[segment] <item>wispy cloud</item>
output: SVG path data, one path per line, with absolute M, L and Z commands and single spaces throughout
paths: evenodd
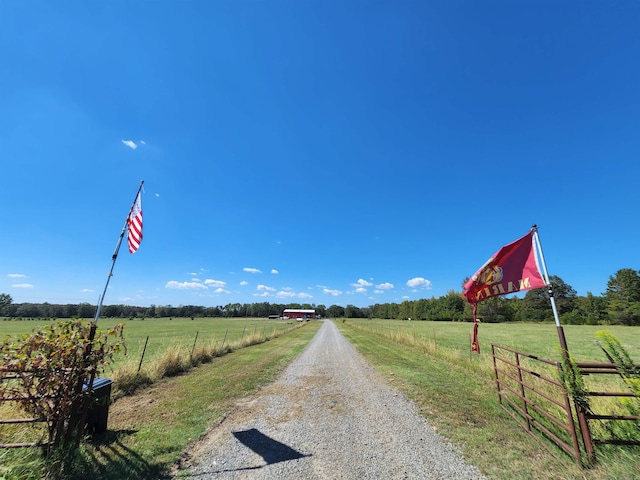
M 313 298 L 313 296 L 312 295 L 305 292 L 302 292 L 297 295 L 299 299 L 300 298 Z
M 296 296 L 295 292 L 282 290 L 283 291 L 280 291 L 275 295 L 279 298 L 291 298 Z
M 271 269 L 271 272 L 269 273 L 274 274 L 279 274 L 279 271 L 276 269 Z
M 257 286 L 257 290 L 260 291 L 273 291 L 277 290 L 275 288 L 260 284 L 260 285 Z
M 134 141 L 130 140 L 124 140 L 124 139 L 120 141 L 126 146 L 134 150 L 138 148 L 138 146 Z
M 198 282 L 188 282 L 168 281 L 164 288 L 183 290 L 196 289 L 207 289 L 208 287 L 202 283 Z
M 226 286 L 226 282 L 218 280 L 210 279 L 206 279 L 204 283 L 208 286 L 213 287 L 224 287 Z
M 93 293 L 94 291 L 94 290 L 86 288 L 81 290 L 82 293 Z
M 245 272 L 256 274 L 258 273 L 262 273 L 262 271 L 256 268 L 246 267 L 244 267 L 243 270 Z
M 21 284 L 15 284 L 11 285 L 12 287 L 17 288 L 33 288 L 33 284 L 23 283 Z
M 213 291 L 218 294 L 226 294 L 230 293 L 229 291 L 224 289 L 225 288 L 220 287 Z
M 23 274 L 12 273 L 7 275 L 9 276 L 7 277 L 14 278 L 28 278 L 27 276 Z
M 428 290 L 432 288 L 432 284 L 429 280 L 422 277 L 414 277 L 406 282 L 406 285 L 412 288 L 419 289 L 426 289 Z
M 344 293 L 343 292 L 335 289 L 323 288 L 323 293 L 333 296 L 338 297 L 336 296 L 340 296 Z

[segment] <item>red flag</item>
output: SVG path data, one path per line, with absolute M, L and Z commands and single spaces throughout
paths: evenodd
M 538 266 L 533 244 L 533 230 L 523 237 L 503 247 L 488 260 L 464 286 L 463 294 L 469 303 L 473 306 L 474 326 L 474 337 L 472 343 L 472 350 L 479 353 L 479 345 L 477 339 L 477 329 L 476 308 L 478 303 L 489 298 L 547 286 Z
M 129 252 L 132 253 L 136 252 L 139 247 L 143 237 L 142 230 L 143 225 L 142 222 L 142 212 L 140 191 L 138 192 L 127 221 L 128 229 L 128 238 Z

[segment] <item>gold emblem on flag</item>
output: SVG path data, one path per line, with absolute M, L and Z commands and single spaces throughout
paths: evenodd
M 502 267 L 495 265 L 486 267 L 478 276 L 478 282 L 482 284 L 489 285 L 493 284 L 498 283 L 504 278 L 504 273 Z

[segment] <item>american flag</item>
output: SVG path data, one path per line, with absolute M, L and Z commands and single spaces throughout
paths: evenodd
M 142 210 L 140 193 L 139 191 L 133 205 L 127 222 L 128 226 L 128 238 L 129 252 L 132 253 L 136 252 L 139 247 L 143 237 L 142 228 L 143 230 L 142 217 Z

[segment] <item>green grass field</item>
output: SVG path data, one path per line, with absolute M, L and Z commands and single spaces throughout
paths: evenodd
M 454 323 L 340 319 L 336 321 L 342 332 L 393 386 L 403 392 L 444 436 L 461 448 L 466 458 L 490 478 L 498 480 L 569 480 L 573 479 L 592 480 L 640 479 L 640 447 L 600 446 L 596 449 L 597 463 L 590 468 L 581 468 L 575 459 L 561 451 L 551 443 L 532 438 L 500 408 L 493 373 L 490 343 L 560 361 L 556 325 L 520 324 L 484 324 L 480 326 L 481 355 L 469 354 L 470 324 Z M 640 363 L 639 345 L 640 327 L 587 327 L 564 327 L 569 349 L 580 361 L 607 362 L 598 346 L 593 341 L 595 332 L 605 328 L 618 337 L 636 363 Z
M 465 457 L 492 479 L 558 479 L 611 480 L 639 478 L 640 462 L 637 448 L 599 447 L 597 466 L 583 470 L 573 459 L 562 453 L 551 454 L 527 434 L 499 408 L 495 384 L 492 377 L 491 343 L 554 360 L 560 360 L 556 327 L 552 324 L 481 324 L 480 331 L 481 355 L 469 354 L 471 324 L 465 323 L 350 319 L 337 322 L 345 335 L 393 385 L 410 398 L 439 431 L 463 450 Z M 195 369 L 187 375 L 166 379 L 134 396 L 120 399 L 112 407 L 106 443 L 87 447 L 83 469 L 106 478 L 156 478 L 164 473 L 190 440 L 196 439 L 202 429 L 225 413 L 234 403 L 274 377 L 305 345 L 321 323 L 312 321 L 308 326 L 262 344 L 241 349 Z M 221 342 L 228 328 L 227 342 L 236 342 L 243 335 L 284 330 L 293 326 L 285 322 L 254 319 L 195 319 L 124 320 L 129 354 L 117 359 L 118 364 L 131 363 L 137 365 L 145 338 L 149 335 L 148 362 L 174 346 L 190 349 L 198 331 L 198 343 Z M 577 361 L 603 362 L 607 359 L 594 341 L 597 330 L 607 330 L 619 339 L 636 363 L 640 363 L 640 327 L 564 326 L 570 352 Z M 2 334 L 28 333 L 37 321 L 1 322 Z M 153 407 L 139 409 L 140 398 L 154 397 Z M 100 327 L 104 329 L 113 325 L 113 321 L 101 320 Z M 202 391 L 193 385 L 212 385 Z M 256 378 L 243 378 L 251 373 Z
M 536 355 L 552 360 L 560 360 L 558 333 L 555 324 L 511 323 L 482 323 L 479 327 L 480 358 L 491 357 L 491 343 Z M 472 327 L 472 323 L 449 322 L 349 319 L 349 323 L 375 333 L 400 333 L 428 342 L 436 348 L 446 348 L 458 353 L 462 357 L 469 357 Z M 599 346 L 594 342 L 596 331 L 607 330 L 617 337 L 635 360 L 640 365 L 640 327 L 616 326 L 605 326 L 568 325 L 563 327 L 569 351 L 576 361 L 593 362 L 606 362 L 607 360 Z
M 143 366 L 153 362 L 154 357 L 170 349 L 178 348 L 188 352 L 192 349 L 195 341 L 197 346 L 207 345 L 217 343 L 220 347 L 224 339 L 226 345 L 236 343 L 243 337 L 253 334 L 270 334 L 283 331 L 292 327 L 293 320 L 272 320 L 257 318 L 196 318 L 188 318 L 120 319 L 100 319 L 98 325 L 100 330 L 110 329 L 117 323 L 123 323 L 126 351 L 117 355 L 111 368 L 116 369 L 121 365 L 127 363 L 139 364 L 147 336 L 149 337 L 143 361 Z M 9 335 L 14 336 L 31 332 L 33 329 L 51 323 L 44 320 L 0 320 L 0 340 Z

